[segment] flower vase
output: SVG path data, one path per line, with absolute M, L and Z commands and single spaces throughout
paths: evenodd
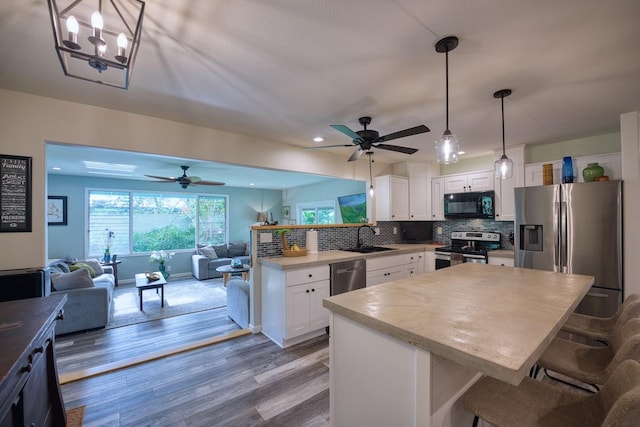
M 169 278 L 170 274 L 167 270 L 166 272 L 166 267 L 164 262 L 160 262 L 159 265 L 159 270 L 160 272 L 163 276 L 166 281 Z
M 588 163 L 588 166 L 583 169 L 583 177 L 585 182 L 593 182 L 595 179 L 604 175 L 604 168 L 597 163 Z
M 104 252 L 103 258 L 103 262 L 105 263 L 109 263 L 111 260 L 110 252 L 109 248 L 106 248 Z

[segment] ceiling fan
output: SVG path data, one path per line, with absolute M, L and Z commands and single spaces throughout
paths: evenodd
M 181 166 L 183 171 L 183 175 L 178 177 L 165 177 L 149 175 L 144 175 L 151 178 L 162 180 L 158 182 L 177 182 L 184 190 L 190 185 L 210 185 L 215 186 L 224 185 L 224 182 L 211 181 L 207 181 L 203 180 L 200 177 L 194 176 L 187 177 L 186 172 L 189 168 L 189 166 Z
M 359 118 L 359 122 L 364 128 L 363 130 L 355 131 L 344 125 L 331 125 L 331 127 L 351 138 L 353 143 L 358 146 L 357 150 L 349 157 L 348 161 L 354 161 L 358 159 L 363 152 L 369 151 L 373 148 L 377 148 L 392 151 L 408 154 L 414 154 L 419 149 L 394 145 L 385 144 L 386 141 L 397 139 L 431 131 L 427 126 L 421 125 L 396 132 L 382 136 L 380 136 L 378 131 L 366 128 L 371 122 L 372 118 L 367 116 Z M 334 145 L 319 147 L 305 147 L 308 149 L 327 148 L 334 147 L 352 147 L 353 145 L 346 144 L 344 145 Z

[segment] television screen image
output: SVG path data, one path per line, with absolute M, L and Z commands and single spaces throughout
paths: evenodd
M 338 202 L 342 218 L 342 222 L 345 224 L 356 223 L 360 223 L 367 218 L 366 197 L 366 192 L 357 194 L 342 196 L 338 196 Z

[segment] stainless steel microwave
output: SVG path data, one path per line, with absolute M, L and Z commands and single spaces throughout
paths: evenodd
M 487 191 L 485 192 L 469 192 L 445 194 L 444 199 L 444 214 L 445 218 L 464 218 L 469 219 L 473 218 L 488 219 L 495 219 L 495 213 L 494 205 L 495 197 L 495 191 Z

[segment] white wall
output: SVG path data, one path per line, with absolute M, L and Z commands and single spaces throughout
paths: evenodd
M 621 140 L 623 185 L 624 245 L 624 275 L 625 297 L 633 293 L 640 293 L 640 267 L 637 243 L 640 237 L 640 199 L 640 117 L 638 112 L 632 112 L 621 115 Z
M 343 156 L 319 151 L 306 151 L 290 145 L 171 121 L 0 89 L 0 153 L 10 155 L 33 157 L 32 201 L 32 213 L 33 231 L 29 233 L 0 233 L 0 245 L 3 249 L 0 259 L 0 269 L 7 269 L 40 266 L 45 264 L 46 232 L 45 200 L 46 195 L 45 142 L 57 142 L 223 162 L 318 174 L 347 179 L 367 180 L 368 176 L 368 165 L 364 162 L 345 162 Z

